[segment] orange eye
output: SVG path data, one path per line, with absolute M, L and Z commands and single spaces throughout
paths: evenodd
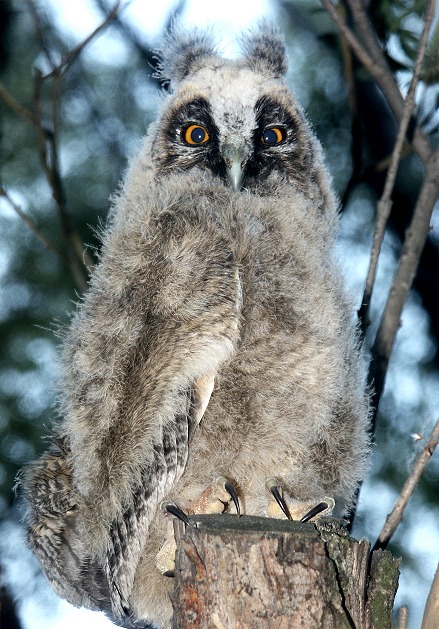
M 184 138 L 185 142 L 191 145 L 198 145 L 206 143 L 209 139 L 209 135 L 206 129 L 202 126 L 195 124 L 191 124 L 186 130 L 184 134 Z
M 261 137 L 261 143 L 269 145 L 274 145 L 280 143 L 284 138 L 284 134 L 282 130 L 276 127 L 272 127 L 265 130 Z

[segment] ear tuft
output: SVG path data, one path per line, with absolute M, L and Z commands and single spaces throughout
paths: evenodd
M 156 52 L 156 57 L 158 61 L 156 71 L 154 76 L 165 84 L 170 84 L 171 89 L 202 64 L 207 57 L 217 56 L 216 48 L 211 32 L 198 29 L 187 30 L 175 24 L 164 39 L 161 46 Z
M 268 71 L 272 76 L 276 78 L 284 76 L 287 71 L 287 61 L 284 36 L 274 24 L 270 20 L 264 19 L 259 24 L 256 29 L 250 31 L 242 36 L 242 50 L 245 58 L 249 66 L 254 69 L 261 71 Z

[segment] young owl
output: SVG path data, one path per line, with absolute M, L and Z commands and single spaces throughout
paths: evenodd
M 102 251 L 88 291 L 73 318 L 64 343 L 60 399 L 62 419 L 50 450 L 25 470 L 22 483 L 29 508 L 29 540 L 55 590 L 74 605 L 104 610 L 116 624 L 126 627 L 170 627 L 172 611 L 169 599 L 174 550 L 170 512 L 198 513 L 240 509 L 241 513 L 307 519 L 319 512 L 345 514 L 364 472 L 368 446 L 368 403 L 353 311 L 332 251 L 338 222 L 337 207 L 319 144 L 285 82 L 286 58 L 282 36 L 265 22 L 257 30 L 243 37 L 242 58 L 232 61 L 219 57 L 208 34 L 175 29 L 162 46 L 159 74 L 169 85 L 156 122 L 152 124 L 140 155 L 133 160 L 102 237 Z

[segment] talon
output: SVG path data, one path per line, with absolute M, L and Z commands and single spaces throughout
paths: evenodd
M 163 576 L 168 577 L 174 578 L 175 576 L 175 571 L 173 570 L 168 570 L 164 572 L 163 571 Z
M 228 481 L 226 480 L 224 483 L 224 487 L 225 489 L 230 495 L 235 505 L 238 517 L 242 516 L 241 515 L 240 506 L 238 495 L 235 489 L 232 484 Z
M 188 517 L 184 511 L 179 507 L 172 503 L 170 503 L 165 506 L 166 511 L 179 519 L 187 525 L 191 525 Z
M 285 501 L 279 490 L 280 485 L 278 483 L 275 479 L 268 479 L 266 482 L 266 486 L 269 490 L 275 499 L 277 503 L 287 518 L 288 520 L 292 520 L 292 517 Z
M 299 521 L 303 523 L 308 522 L 312 518 L 321 513 L 327 511 L 332 511 L 335 505 L 335 501 L 331 498 L 326 498 L 316 505 L 307 512 Z
M 240 515 L 240 504 L 236 489 L 228 479 L 223 476 L 218 476 L 207 488 L 201 495 L 194 509 L 195 514 L 216 514 L 223 513 L 228 506 L 229 503 L 233 500 L 235 506 L 239 517 Z

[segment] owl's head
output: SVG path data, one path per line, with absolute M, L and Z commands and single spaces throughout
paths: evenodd
M 284 180 L 303 191 L 309 188 L 316 162 L 320 162 L 318 145 L 305 120 L 301 109 L 284 81 L 287 68 L 285 47 L 283 37 L 272 24 L 265 21 L 257 29 L 242 36 L 242 57 L 236 60 L 223 59 L 217 52 L 211 36 L 207 33 L 196 30 L 189 32 L 176 28 L 166 39 L 160 51 L 158 76 L 169 85 L 169 94 L 165 100 L 162 111 L 152 133 L 152 159 L 158 173 L 166 173 L 199 169 L 209 172 L 237 191 L 244 188 L 261 192 Z

